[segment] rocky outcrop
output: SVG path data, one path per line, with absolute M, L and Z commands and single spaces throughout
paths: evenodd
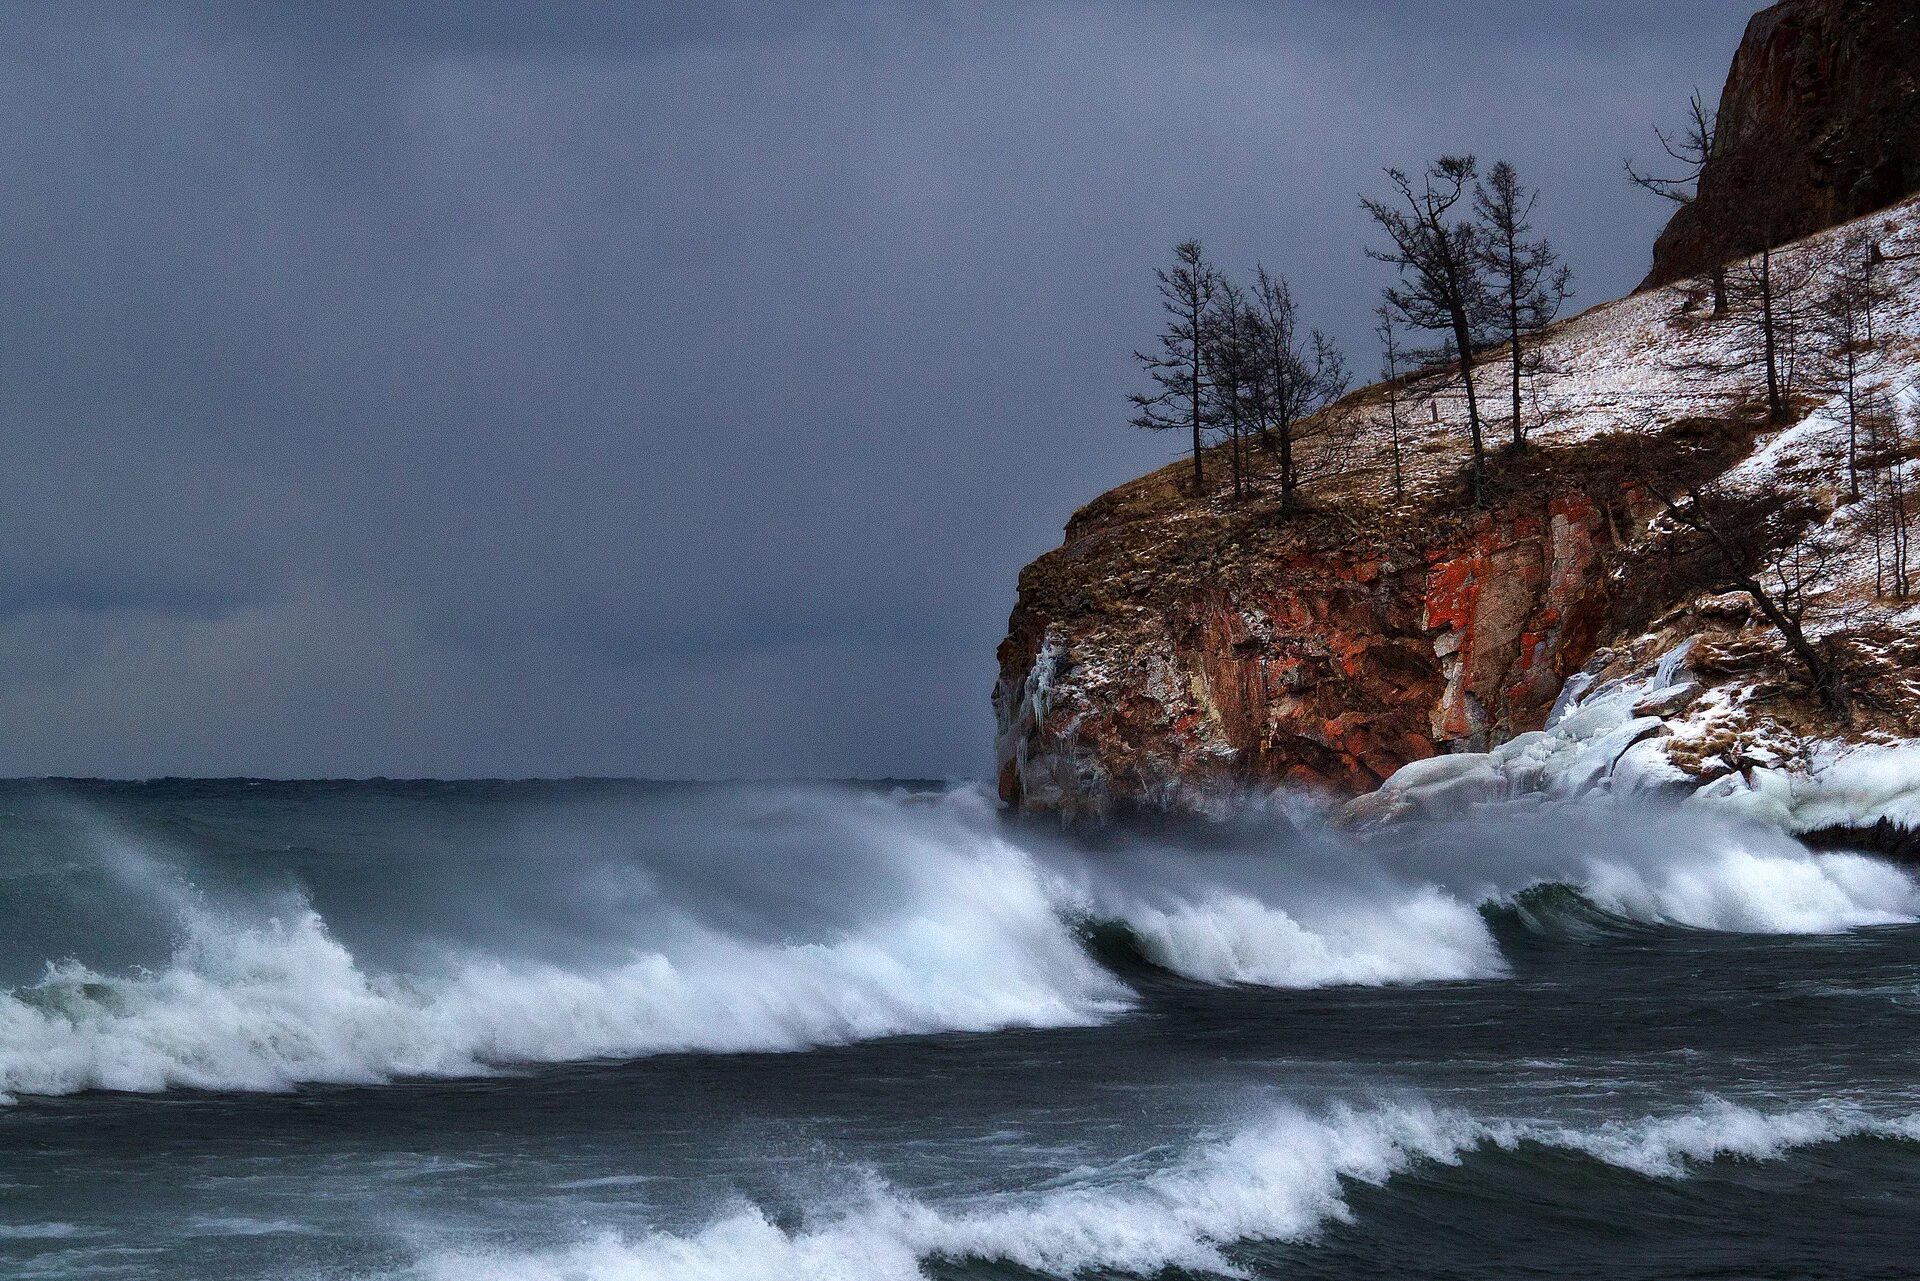
M 1183 462 L 1104 495 L 1073 516 L 1063 545 L 1023 571 L 995 686 L 1000 794 L 1012 807 L 1082 820 L 1145 812 L 1222 815 L 1251 793 L 1373 794 L 1347 810 L 1358 823 L 1438 812 L 1457 804 L 1519 804 L 1657 790 L 1726 805 L 1800 832 L 1920 824 L 1920 602 L 1889 573 L 1889 529 L 1920 520 L 1885 496 L 1920 492 L 1920 442 L 1861 452 L 1846 397 L 1800 370 L 1783 424 L 1765 410 L 1748 319 L 1700 309 L 1692 287 L 1658 287 L 1594 309 L 1538 336 L 1525 420 L 1530 447 L 1491 460 L 1492 499 L 1482 508 L 1466 501 L 1467 431 L 1456 370 L 1434 369 L 1357 393 L 1301 425 L 1296 457 L 1307 478 L 1305 509 L 1281 510 L 1273 459 L 1253 450 L 1249 499 L 1225 493 L 1219 456 L 1198 493 Z M 1737 218 L 1756 176 L 1729 160 L 1774 148 L 1792 176 L 1776 194 L 1805 230 L 1896 198 L 1920 179 L 1920 115 L 1911 110 L 1920 0 L 1791 0 L 1756 17 L 1726 92 L 1719 155 L 1689 216 Z M 1920 383 L 1920 199 L 1778 251 L 1786 275 L 1812 279 L 1851 253 L 1856 231 L 1881 250 L 1871 340 L 1856 353 L 1874 386 L 1905 397 Z M 1856 696 L 1846 724 L 1810 689 L 1804 646 L 1795 656 L 1750 596 L 1723 593 L 1735 555 L 1779 590 Z M 1773 514 L 1706 541 L 1660 499 L 1712 487 L 1723 510 Z M 1707 225 L 1693 242 L 1683 218 L 1662 239 L 1662 272 L 1684 277 L 1726 233 Z
M 1108 493 L 1073 516 L 1064 544 L 1023 571 L 995 688 L 1001 796 L 1018 809 L 1094 820 L 1140 811 L 1219 815 L 1250 794 L 1384 792 L 1384 814 L 1425 813 L 1442 800 L 1543 798 L 1653 786 L 1725 800 L 1745 787 L 1764 800 L 1777 792 L 1766 771 L 1803 776 L 1847 746 L 1890 750 L 1920 739 L 1920 603 L 1890 588 L 1886 512 L 1872 494 L 1920 489 L 1920 445 L 1867 458 L 1874 472 L 1856 495 L 1848 484 L 1849 428 L 1843 395 L 1812 388 L 1795 396 L 1796 421 L 1776 426 L 1758 405 L 1737 319 L 1701 314 L 1677 286 L 1606 304 L 1543 335 L 1530 448 L 1491 460 L 1492 501 L 1482 510 L 1467 502 L 1457 378 L 1442 370 L 1358 393 L 1304 425 L 1299 456 L 1312 474 L 1303 510 L 1280 511 L 1273 461 L 1254 451 L 1251 498 L 1237 502 L 1224 485 L 1224 458 L 1208 463 L 1215 487 L 1196 497 L 1182 463 Z M 1686 494 L 1711 484 L 1725 508 L 1779 513 L 1746 550 L 1771 581 L 1800 581 L 1798 607 L 1819 644 L 1841 656 L 1859 693 L 1851 725 L 1833 725 L 1765 616 L 1745 596 L 1723 594 L 1724 572 L 1653 494 Z M 1876 309 L 1875 376 L 1905 387 L 1920 379 L 1920 200 L 1859 223 L 1886 251 L 1887 300 Z M 1568 705 L 1568 687 L 1626 689 L 1688 641 L 1687 674 L 1584 710 Z M 1793 271 L 1827 260 L 1849 228 L 1780 251 Z M 1389 447 L 1397 414 L 1404 492 L 1394 487 Z
M 1286 516 L 1260 505 L 1208 519 L 1186 509 L 1111 518 L 1092 508 L 1076 517 L 1068 543 L 1026 569 L 1000 660 L 997 693 L 1001 796 L 1020 809 L 1096 819 L 1139 810 L 1218 814 L 1248 793 L 1285 788 L 1347 794 L 1372 789 L 1407 764 L 1444 752 L 1477 750 L 1543 725 L 1567 677 L 1580 670 L 1619 615 L 1609 578 L 1620 528 L 1637 522 L 1630 458 L 1606 442 L 1583 450 L 1592 466 L 1547 464 L 1486 512 L 1451 502 L 1373 514 L 1365 531 L 1332 510 Z
M 1913 0 L 1784 0 L 1752 18 L 1720 100 L 1715 151 L 1699 181 L 1697 199 L 1680 209 L 1657 242 L 1648 287 L 1698 275 L 1734 256 L 1779 246 L 1898 202 L 1920 188 L 1920 5 Z

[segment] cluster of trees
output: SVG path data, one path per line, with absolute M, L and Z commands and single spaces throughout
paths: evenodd
M 1397 270 L 1379 313 L 1384 375 L 1389 385 L 1389 447 L 1395 492 L 1404 490 L 1401 441 L 1404 422 L 1397 383 L 1412 368 L 1443 362 L 1457 368 L 1464 390 L 1472 449 L 1471 486 L 1476 503 L 1486 498 L 1487 430 L 1472 358 L 1503 347 L 1507 354 L 1503 390 L 1512 449 L 1527 447 L 1522 387 L 1541 366 L 1529 340 L 1553 321 L 1572 292 L 1571 274 L 1548 239 L 1536 234 L 1537 191 L 1524 186 L 1512 164 L 1498 163 L 1482 178 L 1475 157 L 1442 157 L 1417 182 L 1401 170 L 1388 170 L 1392 197 L 1362 202 L 1388 243 L 1367 253 Z M 1260 268 L 1245 288 L 1230 281 L 1209 263 L 1197 240 L 1177 245 L 1173 266 L 1155 271 L 1167 322 L 1153 351 L 1135 353 L 1154 389 L 1132 397 L 1137 427 L 1187 432 L 1191 443 L 1194 491 L 1205 491 L 1203 449 L 1215 437 L 1229 446 L 1234 496 L 1241 499 L 1252 489 L 1247 450 L 1253 440 L 1279 457 L 1281 510 L 1294 507 L 1301 478 L 1294 426 L 1344 393 L 1349 384 L 1346 363 L 1336 346 L 1319 330 L 1303 331 L 1288 282 Z M 1408 331 L 1430 333 L 1436 340 L 1424 349 L 1402 345 Z
M 1417 182 L 1398 168 L 1387 171 L 1394 195 L 1386 200 L 1365 199 L 1362 206 L 1386 238 L 1386 247 L 1368 249 L 1369 256 L 1396 268 L 1397 282 L 1385 290 L 1383 341 L 1392 339 L 1391 323 L 1438 335 L 1438 344 L 1417 356 L 1457 366 L 1466 401 L 1471 447 L 1471 490 L 1476 504 L 1486 496 L 1486 431 L 1473 360 L 1485 351 L 1505 347 L 1507 354 L 1505 376 L 1511 449 L 1526 449 L 1523 388 L 1526 377 L 1539 369 L 1538 352 L 1528 350 L 1529 339 L 1553 322 L 1572 293 L 1571 272 L 1548 239 L 1536 235 L 1534 216 L 1540 193 L 1524 185 L 1512 164 L 1498 162 L 1482 181 L 1474 156 L 1451 156 L 1436 161 Z
M 1853 526 L 1873 541 L 1878 594 L 1904 601 L 1920 590 L 1911 541 L 1920 499 L 1910 488 L 1920 453 L 1920 406 L 1901 411 L 1885 371 L 1876 314 L 1887 301 L 1882 247 L 1864 236 L 1839 239 L 1826 254 L 1777 252 L 1793 231 L 1778 160 L 1765 141 L 1722 138 L 1714 115 L 1696 92 L 1682 131 L 1655 134 L 1681 172 L 1665 177 L 1626 166 L 1631 182 L 1681 206 L 1695 202 L 1710 159 L 1742 195 L 1737 211 L 1693 227 L 1714 266 L 1685 297 L 1684 314 L 1711 304 L 1701 366 L 1747 376 L 1770 424 L 1788 424 L 1808 391 L 1843 406 L 1847 427 L 1846 477 Z M 1534 223 L 1540 196 L 1504 161 L 1483 174 L 1474 156 L 1445 156 L 1417 176 L 1390 168 L 1387 194 L 1361 203 L 1383 240 L 1366 253 L 1395 270 L 1377 315 L 1387 414 L 1384 429 L 1395 495 L 1404 493 L 1405 376 L 1451 369 L 1466 402 L 1472 500 L 1483 505 L 1488 495 L 1489 436 L 1503 414 L 1511 451 L 1527 449 L 1524 385 L 1545 368 L 1537 339 L 1572 295 L 1572 274 Z M 1210 440 L 1226 444 L 1236 500 L 1254 490 L 1253 448 L 1277 458 L 1281 512 L 1294 509 L 1303 478 L 1299 424 L 1347 391 L 1347 362 L 1324 333 L 1303 327 L 1288 282 L 1260 267 L 1244 286 L 1227 279 L 1190 240 L 1156 276 L 1168 321 L 1152 351 L 1136 353 L 1153 389 L 1131 397 L 1138 427 L 1185 432 L 1191 442 L 1193 490 L 1206 493 L 1204 451 Z M 1783 640 L 1812 690 L 1837 717 L 1849 717 L 1852 697 L 1842 654 L 1807 617 L 1856 554 L 1824 516 L 1782 483 L 1757 494 L 1715 488 L 1666 495 L 1651 467 L 1647 486 L 1664 500 L 1672 526 L 1723 589 L 1744 592 Z M 1337 468 L 1340 456 L 1322 441 L 1315 454 L 1319 467 Z
M 1282 509 L 1293 506 L 1302 479 L 1296 432 L 1299 423 L 1346 392 L 1350 381 L 1343 354 L 1322 331 L 1303 329 L 1289 282 L 1260 266 L 1246 286 L 1234 283 L 1208 260 L 1199 241 L 1177 245 L 1173 266 L 1155 271 L 1167 323 L 1154 350 L 1135 354 L 1154 386 L 1152 391 L 1133 395 L 1134 425 L 1149 429 L 1182 431 L 1190 435 L 1194 492 L 1205 492 L 1203 449 L 1210 438 L 1228 445 L 1234 497 L 1241 500 L 1253 491 L 1251 451 L 1256 445 L 1278 459 Z
M 1868 451 L 1867 490 L 1861 525 L 1874 547 L 1876 594 L 1904 603 L 1914 596 L 1920 577 L 1912 555 L 1913 526 L 1920 521 L 1920 503 L 1913 492 L 1913 457 L 1920 452 L 1920 408 L 1911 408 L 1901 415 L 1890 402 L 1882 401 L 1864 419 L 1864 442 Z
M 1874 546 L 1876 595 L 1904 602 L 1914 594 L 1917 577 L 1911 554 L 1913 527 L 1920 515 L 1912 489 L 1915 454 L 1920 452 L 1920 404 L 1903 408 L 1896 396 L 1876 313 L 1889 301 L 1890 292 L 1883 280 L 1885 258 L 1877 241 L 1857 233 L 1839 241 L 1828 258 L 1810 268 L 1815 286 L 1804 309 L 1797 299 L 1785 311 L 1793 319 L 1785 344 L 1791 351 L 1802 322 L 1798 313 L 1807 311 L 1804 325 L 1813 335 L 1812 359 L 1788 364 L 1796 379 L 1803 363 L 1810 364 L 1820 388 L 1838 399 L 1847 424 L 1846 466 L 1850 501 L 1858 506 L 1858 525 Z

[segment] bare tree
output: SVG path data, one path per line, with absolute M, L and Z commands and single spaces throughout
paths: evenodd
M 1802 530 L 1819 515 L 1780 493 L 1745 495 L 1692 488 L 1682 498 L 1671 495 L 1643 473 L 1641 484 L 1658 498 L 1674 525 L 1697 536 L 1717 589 L 1744 593 L 1784 641 L 1806 683 L 1824 708 L 1844 725 L 1852 721 L 1852 697 L 1842 656 L 1836 644 L 1817 641 L 1807 633 L 1807 616 L 1827 584 L 1851 559 L 1852 549 L 1829 527 L 1802 538 Z
M 1258 422 L 1258 389 L 1262 374 L 1262 346 L 1255 313 L 1251 310 L 1245 293 L 1237 286 L 1223 279 L 1206 318 L 1203 338 L 1210 375 L 1205 408 L 1208 424 L 1225 436 L 1228 442 L 1235 501 L 1245 500 L 1248 492 L 1247 440 L 1253 425 Z
M 1814 315 L 1823 370 L 1840 385 L 1845 400 L 1848 422 L 1847 456 L 1850 497 L 1857 502 L 1862 497 L 1860 455 L 1863 403 L 1872 392 L 1869 385 L 1876 347 L 1872 335 L 1875 306 L 1885 299 L 1885 291 L 1876 284 L 1873 241 L 1862 234 L 1846 238 L 1827 265 Z
M 1699 180 L 1714 152 L 1717 140 L 1717 114 L 1706 106 L 1702 93 L 1697 87 L 1691 95 L 1688 106 L 1688 117 L 1681 130 L 1670 134 L 1655 125 L 1654 133 L 1666 155 L 1684 167 L 1684 172 L 1677 177 L 1660 177 L 1638 170 L 1630 159 L 1624 162 L 1626 173 L 1634 184 L 1676 204 L 1689 204 L 1695 199 Z
M 1896 411 L 1890 398 L 1875 394 L 1862 410 L 1871 488 L 1863 521 L 1875 541 L 1876 593 L 1905 602 L 1913 591 L 1912 529 L 1917 511 L 1912 486 L 1912 453 L 1920 435 L 1920 409 L 1909 410 L 1904 416 Z
M 1906 423 L 1890 414 L 1887 419 L 1894 431 L 1893 456 L 1885 471 L 1885 487 L 1889 501 L 1889 517 L 1893 535 L 1893 585 L 1895 598 L 1904 602 L 1912 592 L 1911 540 L 1915 505 L 1910 490 L 1912 465 L 1907 456 L 1912 450 L 1913 441 L 1920 438 L 1920 409 L 1910 409 Z
M 1791 394 L 1795 384 L 1794 354 L 1807 318 L 1806 291 L 1811 278 L 1806 263 L 1765 247 L 1751 257 L 1732 266 L 1728 278 L 1728 312 L 1736 323 L 1733 351 L 1736 364 L 1752 369 L 1763 378 L 1769 422 L 1778 425 L 1792 421 Z
M 1346 392 L 1350 381 L 1343 357 L 1334 343 L 1317 329 L 1304 336 L 1300 332 L 1296 305 L 1286 278 L 1271 275 L 1260 265 L 1249 300 L 1252 339 L 1259 359 L 1253 397 L 1261 439 L 1269 450 L 1277 445 L 1281 468 L 1281 507 L 1284 512 L 1293 508 L 1300 479 L 1295 453 L 1297 424 Z
M 1546 237 L 1534 237 L 1533 213 L 1538 201 L 1539 191 L 1523 186 L 1513 165 L 1501 160 L 1475 190 L 1474 206 L 1479 225 L 1478 248 L 1480 263 L 1490 283 L 1495 329 L 1509 344 L 1512 447 L 1524 451 L 1526 440 L 1522 409 L 1522 386 L 1526 363 L 1525 338 L 1551 324 L 1572 292 L 1570 271 Z
M 1206 324 L 1222 282 L 1218 271 L 1208 262 L 1199 241 L 1186 241 L 1176 246 L 1173 267 L 1156 269 L 1155 275 L 1168 323 L 1159 337 L 1159 349 L 1151 353 L 1135 352 L 1135 356 L 1155 385 L 1156 391 L 1128 397 L 1136 412 L 1132 424 L 1150 430 L 1182 430 L 1190 432 L 1194 495 L 1204 494 L 1203 433 L 1206 424 L 1207 368 Z
M 1389 414 L 1388 423 L 1392 481 L 1396 499 L 1403 499 L 1405 494 L 1402 459 L 1403 416 L 1400 400 L 1401 388 L 1399 382 L 1404 354 L 1399 343 L 1397 322 L 1392 309 L 1383 305 L 1375 311 L 1379 322 L 1374 331 L 1381 341 L 1382 353 L 1382 376 L 1385 385 Z
M 1654 133 L 1666 155 L 1683 167 L 1678 177 L 1662 177 L 1636 169 L 1631 159 L 1624 162 L 1626 174 L 1635 185 L 1677 205 L 1691 205 L 1697 197 L 1700 179 L 1714 155 L 1719 141 L 1717 114 L 1707 107 L 1700 91 L 1696 88 L 1689 101 L 1687 119 L 1681 130 L 1670 134 L 1655 126 Z M 1726 269 L 1723 260 L 1732 255 L 1724 251 L 1715 256 L 1716 265 L 1709 272 L 1715 316 L 1723 314 L 1728 306 Z
M 1478 232 L 1472 223 L 1453 214 L 1479 173 L 1475 158 L 1443 157 L 1431 166 L 1418 187 L 1404 171 L 1389 168 L 1387 175 L 1399 199 L 1393 202 L 1363 199 L 1363 207 L 1387 236 L 1391 246 L 1384 250 L 1368 249 L 1368 256 L 1397 268 L 1400 283 L 1384 291 L 1387 303 L 1400 320 L 1412 327 L 1444 334 L 1458 359 L 1467 402 L 1472 445 L 1472 497 L 1477 506 L 1486 503 L 1485 444 L 1472 367 L 1476 319 L 1484 313 L 1487 293 L 1481 273 Z
M 1910 529 L 1912 505 L 1906 457 L 1909 446 L 1908 432 L 1889 397 L 1877 392 L 1863 400 L 1861 418 L 1868 491 L 1859 523 L 1873 541 L 1875 560 L 1875 594 L 1905 600 L 1909 588 Z

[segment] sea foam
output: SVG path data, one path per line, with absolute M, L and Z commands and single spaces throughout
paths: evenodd
M 1202 1142 L 1156 1169 L 1143 1158 L 1079 1175 L 1068 1185 L 936 1205 L 892 1191 L 870 1179 L 858 1204 L 785 1227 L 759 1206 L 739 1204 L 689 1234 L 597 1234 L 572 1245 L 540 1251 L 440 1250 L 420 1261 L 419 1272 L 432 1281 L 919 1281 L 931 1259 L 986 1259 L 1061 1278 L 1095 1270 L 1147 1277 L 1169 1269 L 1229 1277 L 1249 1276 L 1234 1256 L 1237 1243 L 1307 1241 L 1327 1225 L 1353 1217 L 1346 1194 L 1353 1183 L 1379 1187 L 1416 1165 L 1457 1166 L 1476 1150 L 1514 1150 L 1531 1143 L 1647 1178 L 1682 1179 L 1715 1160 L 1774 1160 L 1800 1148 L 1858 1137 L 1920 1140 L 1920 1116 L 1879 1118 L 1860 1110 L 1830 1105 L 1767 1111 L 1708 1097 L 1688 1112 L 1575 1128 L 1523 1121 L 1486 1121 L 1416 1100 L 1311 1112 L 1290 1106 L 1273 1109 L 1226 1136 Z
M 1296 834 L 1215 859 L 1154 847 L 1132 859 L 1075 853 L 1009 832 L 978 797 L 962 794 L 928 802 L 819 800 L 831 818 L 807 817 L 857 855 L 851 871 L 815 886 L 770 927 L 730 928 L 726 896 L 785 873 L 784 864 L 735 855 L 726 876 L 674 883 L 712 901 L 656 904 L 634 917 L 615 952 L 534 960 L 477 942 L 400 970 L 368 963 L 317 911 L 303 905 L 274 914 L 209 900 L 140 864 L 135 870 L 168 888 L 149 897 L 176 915 L 180 940 L 168 959 L 148 970 L 107 973 L 72 959 L 49 963 L 39 981 L 0 993 L 0 1096 L 111 1090 L 281 1090 L 305 1083 L 379 1083 L 400 1078 L 481 1076 L 511 1065 L 626 1058 L 671 1052 L 789 1051 L 903 1034 L 1093 1025 L 1130 1009 L 1137 994 L 1085 951 L 1073 923 L 1090 918 L 1124 925 L 1150 963 L 1195 982 L 1294 988 L 1500 979 L 1507 967 L 1478 903 L 1508 899 L 1542 883 L 1568 884 L 1607 913 L 1653 925 L 1770 933 L 1825 933 L 1920 920 L 1920 888 L 1906 872 L 1856 855 L 1811 853 L 1787 838 L 1713 825 L 1532 829 L 1523 825 L 1412 844 L 1391 857 Z
M 217 1090 L 276 1090 L 307 1082 L 374 1083 L 402 1077 L 483 1075 L 502 1065 L 631 1057 L 675 1051 L 787 1051 L 896 1034 L 1091 1024 L 1128 1007 L 1131 991 L 1088 957 L 1053 908 L 1030 860 L 1004 847 L 922 869 L 923 897 L 840 936 L 782 944 L 746 943 L 712 931 L 677 941 L 674 955 L 641 951 L 615 966 L 576 969 L 475 956 L 450 958 L 444 972 L 430 975 L 368 973 L 312 910 L 251 925 L 199 907 L 185 913 L 186 937 L 163 968 L 110 977 L 72 961 L 53 965 L 36 985 L 0 995 L 0 1094 L 62 1094 L 89 1089 L 156 1091 L 179 1086 Z
M 1135 936 L 1148 960 L 1172 972 L 1210 985 L 1242 984 L 1283 988 L 1384 985 L 1500 977 L 1508 971 L 1494 939 L 1476 909 L 1430 885 L 1411 889 L 1385 891 L 1380 901 L 1285 907 L 1241 893 L 1221 891 L 1167 905 L 1135 904 L 1119 909 L 1119 918 Z

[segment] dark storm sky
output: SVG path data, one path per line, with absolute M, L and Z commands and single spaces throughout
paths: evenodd
M 1355 201 L 1388 163 L 1413 166 L 1446 149 L 1510 158 L 1547 191 L 1546 220 L 1579 271 L 1582 303 L 1630 288 L 1664 211 L 1619 180 L 1619 161 L 1699 83 L 1716 92 L 1753 0 L 1190 3 L 835 4 L 180 0 L 168 5 L 23 0 L 0 11 L 0 431 L 0 772 L 130 775 L 635 774 L 659 776 L 976 774 L 989 764 L 993 657 L 1021 564 L 1052 545 L 1074 506 L 1173 455 L 1177 443 L 1124 426 L 1130 352 L 1156 324 L 1149 269 L 1189 235 L 1237 270 L 1263 258 L 1368 370 L 1367 325 L 1380 283 Z

